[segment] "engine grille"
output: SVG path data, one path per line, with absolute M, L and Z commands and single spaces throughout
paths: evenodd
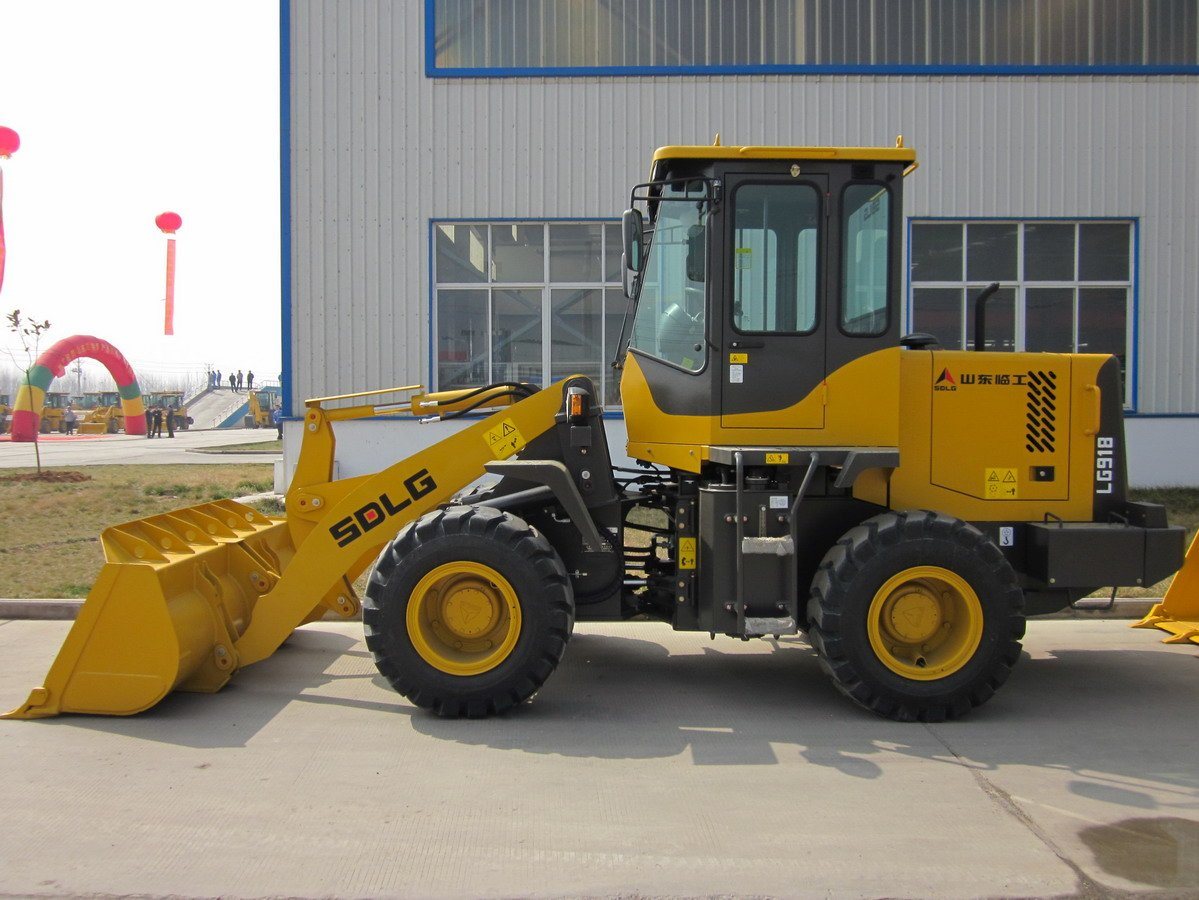
M 1051 453 L 1055 450 L 1056 434 L 1056 373 L 1052 371 L 1028 371 L 1028 380 L 1026 427 L 1026 449 L 1032 453 Z

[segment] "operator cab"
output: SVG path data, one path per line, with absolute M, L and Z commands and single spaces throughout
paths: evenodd
M 894 148 L 664 147 L 655 152 L 650 181 L 632 189 L 633 208 L 624 215 L 625 287 L 632 302 L 623 383 L 626 409 L 652 399 L 652 406 L 669 415 L 706 417 L 730 441 L 743 429 L 768 429 L 799 441 L 804 430 L 825 428 L 825 404 L 812 399 L 829 373 L 862 356 L 900 343 L 902 179 L 915 165 L 915 153 L 899 140 Z

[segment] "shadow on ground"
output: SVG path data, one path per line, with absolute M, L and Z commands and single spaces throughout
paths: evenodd
M 883 755 L 906 755 L 989 771 L 1012 764 L 1059 768 L 1073 774 L 1071 792 L 1138 811 L 1199 808 L 1199 767 L 1193 765 L 1194 723 L 1199 716 L 1197 655 L 1158 650 L 1056 651 L 1051 657 L 1023 658 L 1008 683 L 991 701 L 961 721 L 933 726 L 893 723 L 859 709 L 836 692 L 801 637 L 722 651 L 720 641 L 672 657 L 663 645 L 643 639 L 582 633 L 574 636 L 561 666 L 534 700 L 504 716 L 487 720 L 443 720 L 410 706 L 380 679 L 360 642 L 340 633 L 301 629 L 270 659 L 243 671 L 217 696 L 175 693 L 152 710 L 132 718 L 61 717 L 38 727 L 84 728 L 193 747 L 241 747 L 294 701 L 409 717 L 414 730 L 433 739 L 514 752 L 614 759 L 650 759 L 689 753 L 694 766 L 772 766 L 790 754 L 861 780 L 880 777 Z M 1176 797 L 1166 804 L 1137 787 L 1144 782 L 1170 786 Z M 1140 744 L 1136 754 L 1110 741 L 1113 733 Z

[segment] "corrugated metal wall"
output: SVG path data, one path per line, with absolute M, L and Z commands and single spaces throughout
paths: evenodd
M 653 148 L 668 143 L 709 143 L 718 131 L 724 143 L 890 145 L 898 132 L 920 153 L 921 169 L 906 182 L 908 216 L 1140 217 L 1139 412 L 1199 413 L 1199 191 L 1197 79 L 1183 76 L 1105 78 L 780 76 L 699 78 L 429 79 L 424 76 L 424 2 L 292 0 L 290 17 L 293 399 L 429 379 L 429 219 L 458 217 L 617 217 L 627 204 L 628 186 L 645 177 Z

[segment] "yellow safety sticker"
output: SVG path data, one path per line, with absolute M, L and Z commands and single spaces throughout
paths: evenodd
M 752 268 L 752 248 L 744 247 L 738 247 L 734 249 L 735 259 L 735 268 L 739 270 L 743 270 Z
M 498 459 L 504 459 L 512 455 L 525 447 L 526 442 L 513 421 L 509 419 L 503 419 L 499 425 L 486 432 L 483 437 L 493 455 Z
M 730 353 L 729 358 L 730 364 L 748 364 L 748 353 Z
M 678 566 L 680 570 L 692 570 L 696 568 L 696 538 L 692 537 L 679 537 L 679 553 Z
M 765 454 L 766 465 L 774 465 L 789 464 L 789 453 L 771 453 L 769 452 Z
M 1009 500 L 1018 498 L 1018 480 L 1015 468 L 985 468 L 984 498 L 988 500 Z

